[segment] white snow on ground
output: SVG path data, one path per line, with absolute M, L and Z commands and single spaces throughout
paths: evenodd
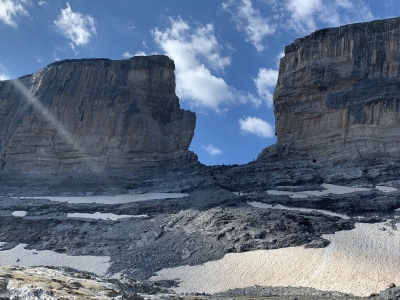
M 113 221 L 123 218 L 140 218 L 147 217 L 147 215 L 118 215 L 111 213 L 103 213 L 97 212 L 92 214 L 88 213 L 69 213 L 68 212 L 67 217 L 72 218 L 83 218 L 96 219 L 111 220 L 115 220 Z
M 289 207 L 279 204 L 275 205 L 267 204 L 259 202 L 246 202 L 251 206 L 256 208 L 269 209 L 276 209 L 289 210 L 294 211 L 292 210 L 299 211 L 308 213 L 311 212 L 316 212 L 321 213 L 327 215 L 339 217 L 345 219 L 349 219 L 349 217 L 343 214 L 340 214 L 325 210 L 315 209 L 301 208 L 293 207 Z
M 160 270 L 151 280 L 170 280 L 177 279 L 181 282 L 178 287 L 172 289 L 178 292 L 218 293 L 229 289 L 250 287 L 255 285 L 264 286 L 275 286 L 310 287 L 321 290 L 343 292 L 363 296 L 386 289 L 391 282 L 400 283 L 400 232 L 387 227 L 385 231 L 380 230 L 385 224 L 371 224 L 357 223 L 355 229 L 348 231 L 341 231 L 334 234 L 323 235 L 323 238 L 330 240 L 331 244 L 324 248 L 314 248 L 294 247 L 272 250 L 261 250 L 242 253 L 228 253 L 222 259 L 195 266 L 184 266 Z
M 26 211 L 14 211 L 12 214 L 12 216 L 19 217 L 25 217 L 27 213 Z
M 41 251 L 23 249 L 28 245 L 24 244 L 18 244 L 14 249 L 0 251 L 0 265 L 21 266 L 27 267 L 34 266 L 44 266 L 69 267 L 83 271 L 92 272 L 100 276 L 105 276 L 110 265 L 110 256 L 69 256 L 66 254 L 61 254 L 54 251 L 47 250 Z
M 304 191 L 298 192 L 286 191 L 272 190 L 268 190 L 267 193 L 271 195 L 287 195 L 292 198 L 307 198 L 313 196 L 322 196 L 328 194 L 343 194 L 362 191 L 369 191 L 373 189 L 369 188 L 357 188 L 351 187 L 341 186 L 330 184 L 321 184 L 325 189 L 322 191 Z M 376 186 L 376 188 L 384 192 L 390 192 L 397 191 L 397 189 L 389 187 L 381 186 Z
M 63 202 L 74 203 L 90 203 L 113 204 L 118 204 L 135 202 L 151 200 L 172 199 L 179 198 L 183 198 L 188 196 L 188 194 L 180 193 L 149 193 L 145 194 L 141 194 L 133 195 L 128 194 L 111 196 L 56 196 L 29 197 L 21 197 L 21 199 L 47 199 L 51 201 Z
M 396 188 L 384 186 L 376 186 L 375 188 L 381 191 L 386 192 L 393 192 L 399 190 Z

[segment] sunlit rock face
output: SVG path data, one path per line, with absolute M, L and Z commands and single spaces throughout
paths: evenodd
M 197 161 L 196 155 L 187 150 L 193 137 L 195 125 L 195 113 L 179 109 L 179 100 L 175 93 L 174 62 L 165 56 L 151 56 L 149 57 L 134 57 L 128 60 L 88 59 L 55 62 L 33 74 L 18 79 L 0 82 L 0 146 L 1 170 L 55 172 L 96 171 L 120 169 L 141 169 L 171 167 Z
M 279 76 L 274 95 L 274 104 L 276 123 L 277 144 L 264 150 L 259 158 L 278 157 L 289 157 L 309 159 L 321 162 L 343 162 L 381 156 L 400 158 L 400 46 L 399 42 L 400 30 L 400 18 L 395 18 L 320 30 L 298 40 L 285 48 L 285 55 L 280 62 Z

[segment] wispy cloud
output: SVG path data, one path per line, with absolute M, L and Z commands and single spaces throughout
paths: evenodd
M 54 19 L 54 23 L 64 36 L 69 39 L 77 46 L 85 45 L 91 40 L 92 35 L 96 35 L 95 20 L 91 15 L 83 15 L 79 12 L 73 12 L 68 2 L 66 3 L 67 7 L 61 10 L 61 13 L 56 21 Z
M 147 54 L 143 51 L 138 51 L 132 56 L 146 56 Z
M 267 36 L 273 34 L 279 29 L 295 31 L 298 34 L 303 35 L 311 33 L 321 27 L 334 26 L 339 26 L 351 23 L 367 21 L 374 19 L 372 12 L 366 1 L 360 0 L 286 0 L 279 1 L 275 0 L 262 0 L 265 4 L 269 5 L 270 10 L 264 10 L 264 14 L 258 9 L 254 8 L 252 0 L 228 0 L 222 3 L 222 10 L 230 13 L 237 29 L 245 34 L 246 41 L 251 42 L 259 52 L 263 51 L 266 47 L 264 40 Z
M 0 81 L 5 80 L 7 80 L 11 78 L 2 72 L 0 72 Z
M 273 103 L 273 92 L 275 88 L 277 82 L 278 76 L 278 70 L 268 69 L 264 68 L 260 68 L 258 74 L 257 78 L 254 79 L 254 82 L 257 88 L 258 94 L 260 98 L 264 100 L 268 107 L 272 107 Z
M 122 55 L 122 56 L 124 59 L 128 59 L 134 56 L 134 55 L 130 53 L 127 51 L 128 52 L 124 52 Z
M 59 55 L 57 54 L 60 52 L 65 52 L 66 50 L 66 48 L 62 48 L 62 47 L 57 46 L 55 47 L 54 48 L 53 53 L 53 57 L 55 61 L 59 61 L 60 59 Z
M 131 54 L 131 53 L 127 51 L 128 52 L 124 52 L 122 55 L 122 56 L 124 59 L 128 59 L 134 56 L 146 56 L 147 54 L 143 51 L 138 51 L 134 54 Z
M 28 2 L 25 0 L 18 1 L 16 0 L 0 0 L 0 20 L 5 24 L 13 27 L 15 28 L 19 27 L 17 22 L 20 16 L 21 17 L 30 17 L 28 13 L 23 4 L 25 4 Z
M 135 28 L 135 26 L 133 22 L 129 21 L 129 23 L 127 27 L 129 30 L 134 30 Z
M 76 50 L 75 47 L 74 43 L 71 42 L 69 43 L 70 47 L 73 51 L 76 56 L 79 54 L 79 51 Z
M 213 156 L 222 154 L 222 151 L 211 144 L 210 144 L 206 146 L 203 146 L 203 147 L 209 154 Z
M 42 6 L 47 5 L 47 2 L 42 0 L 39 0 L 38 2 L 39 6 Z
M 40 56 L 36 56 L 35 54 L 34 58 L 35 57 L 37 62 L 40 63 L 43 61 L 42 57 Z
M 266 48 L 264 41 L 263 43 L 264 38 L 268 35 L 274 34 L 276 30 L 276 25 L 269 19 L 264 17 L 259 10 L 254 8 L 251 0 L 230 0 L 221 4 L 223 9 L 224 10 L 230 12 L 238 30 L 244 32 L 245 34 L 246 41 L 252 43 L 259 53 Z
M 270 138 L 274 136 L 274 131 L 272 126 L 267 122 L 261 119 L 254 117 L 244 117 L 239 119 L 239 123 L 240 129 L 242 133 L 247 133 L 251 134 L 256 135 L 262 138 Z
M 306 34 L 318 29 L 317 22 L 320 22 L 329 26 L 338 26 L 350 23 L 372 20 L 374 17 L 368 5 L 363 0 L 305 0 L 301 1 L 295 0 L 288 0 L 283 7 L 290 15 L 289 23 L 291 27 L 301 34 Z

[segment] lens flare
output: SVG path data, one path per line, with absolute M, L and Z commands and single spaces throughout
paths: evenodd
M 39 98 L 35 95 L 36 91 L 40 85 L 40 82 L 35 84 L 31 85 L 30 89 L 22 82 L 18 79 L 8 80 L 23 96 L 26 102 L 34 107 L 34 109 L 40 113 L 43 118 L 48 122 L 55 128 L 57 133 L 71 146 L 73 150 L 78 152 L 82 155 L 81 159 L 86 160 L 88 157 L 87 152 L 84 148 L 65 127 L 60 120 L 55 117 L 47 107 L 41 103 Z M 7 74 L 11 74 L 5 66 L 0 62 L 0 70 L 4 70 Z M 31 82 L 36 78 L 34 73 L 31 78 Z

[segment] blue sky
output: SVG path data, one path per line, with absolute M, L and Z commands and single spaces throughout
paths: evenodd
M 261 150 L 275 142 L 272 97 L 278 73 L 279 58 L 283 55 L 283 48 L 297 38 L 307 35 L 318 29 L 351 23 L 399 16 L 400 2 L 396 0 L 389 1 L 335 0 L 168 0 L 73 0 L 66 1 L 52 0 L 0 0 L 0 80 L 17 77 L 35 72 L 56 60 L 75 58 L 100 58 L 123 59 L 136 55 L 165 54 L 174 59 L 176 66 L 177 94 L 180 98 L 181 107 L 196 112 L 197 120 L 195 135 L 190 148 L 199 156 L 199 161 L 207 165 L 220 164 L 242 164 L 256 159 Z

